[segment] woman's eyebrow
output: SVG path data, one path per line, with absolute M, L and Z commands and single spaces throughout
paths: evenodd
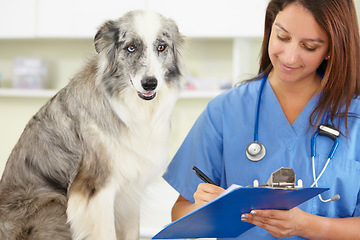
M 304 41 L 308 41 L 320 43 L 324 43 L 325 41 L 321 39 L 305 38 Z M 290 32 L 284 28 L 281 24 L 277 23 L 273 24 L 285 32 L 289 34 L 290 34 Z
M 275 27 L 276 26 L 287 33 L 288 33 L 290 32 L 286 30 L 283 26 L 278 23 L 275 23 Z

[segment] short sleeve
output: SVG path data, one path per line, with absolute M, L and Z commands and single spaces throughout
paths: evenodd
M 357 202 L 354 212 L 353 217 L 359 217 L 360 215 L 360 191 L 358 194 Z
M 221 124 L 221 112 L 217 104 L 210 104 L 209 104 L 199 117 L 193 126 L 176 154 L 170 163 L 163 177 L 167 182 L 185 198 L 193 203 L 194 201 L 193 195 L 197 188 L 198 184 L 202 182 L 197 176 L 192 169 L 193 165 L 197 167 L 216 183 L 220 183 L 220 174 L 222 154 L 222 138 L 220 134 Z

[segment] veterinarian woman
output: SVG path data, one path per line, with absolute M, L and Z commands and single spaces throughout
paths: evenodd
M 259 75 L 254 79 L 238 86 L 212 100 L 198 119 L 170 164 L 164 178 L 181 194 L 172 209 L 172 216 L 175 220 L 218 196 L 222 192 L 232 184 L 251 185 L 256 178 L 261 183 L 266 183 L 271 173 L 282 167 L 291 167 L 295 172 L 297 179 L 302 179 L 305 187 L 310 187 L 314 182 L 313 169 L 315 169 L 315 178 L 319 176 L 330 156 L 330 161 L 317 183 L 318 187 L 327 187 L 331 189 L 321 195 L 323 201 L 316 197 L 290 210 L 260 210 L 240 216 L 242 220 L 257 225 L 235 239 L 268 239 L 294 237 L 290 239 L 360 239 L 360 91 L 360 46 L 358 25 L 353 0 L 271 0 L 266 10 L 265 30 L 260 61 Z M 202 182 L 193 172 L 192 166 L 196 166 L 221 187 Z M 319 125 L 329 124 L 332 136 L 317 135 L 312 145 L 311 140 Z M 333 197 L 332 201 L 325 202 L 337 193 L 341 198 Z M 256 144 L 253 150 L 249 143 Z M 341 134 L 335 140 L 338 130 Z M 338 141 L 338 148 L 332 149 Z

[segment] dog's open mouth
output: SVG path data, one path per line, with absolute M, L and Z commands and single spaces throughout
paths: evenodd
M 156 94 L 156 92 L 151 91 L 143 92 L 137 91 L 138 96 L 142 99 L 145 100 L 151 100 L 155 98 Z M 131 78 L 130 77 L 130 81 L 133 87 L 135 88 L 135 87 Z
M 146 100 L 151 100 L 155 98 L 156 94 L 156 92 L 149 92 L 141 93 L 143 92 L 138 92 L 138 95 L 141 99 Z

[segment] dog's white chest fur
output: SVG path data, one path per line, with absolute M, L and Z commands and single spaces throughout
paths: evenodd
M 138 215 L 140 200 L 145 186 L 152 180 L 159 175 L 166 165 L 168 161 L 168 146 L 170 123 L 170 114 L 177 98 L 177 91 L 163 86 L 162 91 L 152 103 L 140 99 L 129 90 L 125 90 L 122 94 L 124 98 L 112 101 L 112 106 L 119 118 L 123 123 L 124 127 L 119 138 L 114 137 L 116 134 L 111 137 L 104 133 L 95 125 L 91 126 L 94 134 L 97 134 L 103 145 L 106 146 L 110 167 L 110 175 L 105 186 L 100 189 L 89 203 L 86 211 L 92 212 L 99 211 L 104 211 L 104 214 L 116 214 L 112 218 L 106 217 L 107 223 L 103 219 L 98 231 L 93 231 L 90 229 L 82 229 L 81 226 L 76 226 L 75 229 L 81 229 L 75 236 L 81 239 L 82 233 L 91 231 L 97 233 L 102 231 L 106 224 L 111 225 L 115 222 L 115 225 L 121 225 L 120 229 L 127 228 L 127 236 L 118 236 L 124 233 L 111 231 L 104 233 L 107 239 L 115 239 L 115 235 L 120 239 L 135 239 L 139 237 L 132 234 L 138 234 Z M 83 211 L 76 213 L 80 206 L 85 206 L 87 199 L 79 195 L 73 195 L 69 200 L 68 215 L 71 222 L 79 223 L 84 216 Z M 113 212 L 108 211 L 113 208 Z M 99 234 L 98 237 L 105 236 Z
M 175 101 L 175 96 L 168 95 L 167 103 L 159 105 L 155 104 L 155 106 L 136 97 L 133 104 L 129 103 L 119 102 L 114 104 L 115 109 L 118 109 L 119 114 L 126 127 L 125 133 L 126 137 L 118 139 L 118 146 L 114 145 L 115 160 L 113 158 L 114 169 L 117 173 L 117 177 L 123 178 L 122 181 L 127 181 L 131 184 L 138 184 L 141 186 L 145 184 L 166 165 L 168 158 L 168 145 L 170 122 L 170 113 Z M 165 101 L 156 99 L 153 101 Z

